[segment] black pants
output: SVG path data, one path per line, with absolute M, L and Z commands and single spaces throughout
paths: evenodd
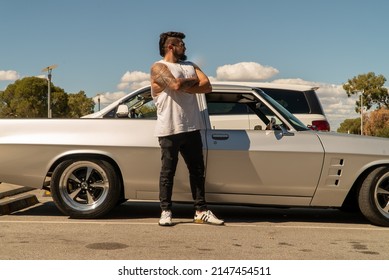
M 174 178 L 178 161 L 178 156 L 180 152 L 184 159 L 189 171 L 189 178 L 192 195 L 194 202 L 194 206 L 196 210 L 206 210 L 205 193 L 204 163 L 203 156 L 202 143 L 200 131 L 196 131 L 161 137 L 159 137 L 159 142 L 161 149 L 161 157 L 162 165 L 160 175 L 160 205 L 162 210 L 171 210 L 172 204 L 172 195 Z

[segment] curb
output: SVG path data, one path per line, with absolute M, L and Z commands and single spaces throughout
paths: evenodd
M 0 199 L 4 199 L 3 198 L 12 196 L 23 193 L 34 190 L 35 189 L 30 187 L 26 187 L 20 186 L 22 187 L 19 187 L 5 191 L 0 192 Z
M 36 196 L 32 194 L 27 194 L 29 195 L 22 196 L 14 199 L 10 198 L 12 199 L 9 201 L 4 202 L 0 203 L 0 215 L 6 215 L 11 214 L 11 213 L 34 205 L 39 203 L 39 202 Z
M 0 184 L 0 215 L 7 215 L 12 213 L 34 205 L 39 203 L 39 202 L 35 194 L 29 194 L 21 195 L 21 194 L 35 190 L 34 188 L 22 186 L 13 185 L 2 183 L 4 184 Z

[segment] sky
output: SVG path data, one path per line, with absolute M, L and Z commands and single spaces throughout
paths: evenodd
M 0 0 L 0 91 L 19 79 L 29 76 L 44 76 L 43 67 L 58 65 L 52 72 L 52 83 L 69 93 L 86 92 L 87 96 L 96 99 L 100 95 L 102 108 L 116 99 L 148 83 L 150 66 L 160 58 L 158 48 L 159 33 L 170 31 L 185 32 L 188 59 L 195 62 L 213 80 L 249 81 L 305 84 L 319 87 L 317 92 L 332 129 L 336 130 L 344 119 L 358 117 L 355 108 L 356 97 L 348 98 L 341 86 L 353 77 L 370 72 L 389 78 L 389 28 L 389 1 L 385 0 L 266 0 L 241 0 L 237 1 L 207 0 L 188 1 L 126 0 Z

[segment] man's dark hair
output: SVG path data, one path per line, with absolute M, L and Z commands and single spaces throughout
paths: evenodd
M 160 54 L 163 58 L 165 55 L 166 42 L 167 42 L 172 38 L 184 39 L 185 38 L 185 34 L 181 32 L 175 32 L 172 31 L 163 33 L 160 34 L 159 47 Z

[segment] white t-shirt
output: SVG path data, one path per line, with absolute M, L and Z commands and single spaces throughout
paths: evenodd
M 192 94 L 181 91 L 177 91 L 168 88 L 156 95 L 152 93 L 153 99 L 157 109 L 157 123 L 155 131 L 155 135 L 159 137 L 177 134 L 185 132 L 189 132 L 202 129 L 203 128 L 203 124 L 196 96 L 196 94 Z M 172 63 L 162 60 L 157 63 L 162 63 L 167 66 L 175 78 L 188 78 L 196 76 L 195 70 L 193 64 L 190 62 L 184 62 Z

